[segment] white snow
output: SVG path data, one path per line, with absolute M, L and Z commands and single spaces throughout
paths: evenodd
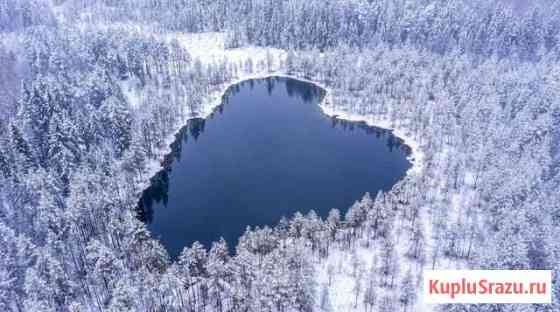
M 212 33 L 193 33 L 195 34 L 178 33 L 168 34 L 166 38 L 168 42 L 175 39 L 187 50 L 193 59 L 198 59 L 204 64 L 208 64 L 217 63 L 225 59 L 232 63 L 243 63 L 249 59 L 251 59 L 255 65 L 266 60 L 268 52 L 275 61 L 281 60 L 285 60 L 287 54 L 286 51 L 280 49 L 256 47 L 252 46 L 232 49 L 226 49 L 224 33 L 210 32 Z M 249 78 L 239 77 L 243 79 L 251 79 Z
M 320 305 L 320 297 L 323 285 L 328 284 L 329 280 L 328 270 L 330 265 L 334 269 L 331 284 L 329 287 L 329 298 L 334 311 L 345 311 L 366 312 L 366 308 L 363 303 L 364 293 L 372 265 L 374 257 L 377 257 L 378 267 L 380 262 L 380 250 L 383 247 L 376 243 L 368 247 L 358 246 L 353 250 L 345 250 L 335 249 L 330 252 L 328 258 L 317 261 L 316 269 L 317 271 L 317 311 L 321 311 Z M 409 311 L 422 312 L 428 312 L 433 310 L 434 306 L 423 303 L 423 299 L 422 292 L 420 288 L 422 284 L 421 276 L 418 275 L 418 268 L 416 263 L 409 260 L 405 255 L 407 241 L 401 237 L 401 241 L 406 243 L 396 245 L 396 251 L 398 256 L 399 271 L 394 283 L 394 288 L 390 289 L 377 286 L 375 291 L 377 304 L 382 297 L 386 295 L 391 296 L 398 296 L 400 292 L 400 287 L 402 280 L 408 271 L 411 270 L 414 281 L 419 285 L 416 301 L 413 307 L 409 307 Z M 361 290 L 356 304 L 356 299 L 354 289 L 358 280 L 361 284 Z M 361 268 L 358 274 L 354 274 L 353 262 L 359 262 Z M 380 274 L 378 272 L 376 275 L 378 286 Z M 401 310 L 397 303 L 395 310 Z M 373 311 L 377 310 L 378 306 L 376 306 Z M 424 268 L 428 269 L 427 263 Z
M 118 82 L 119 86 L 122 91 L 125 98 L 127 102 L 131 107 L 136 108 L 140 107 L 141 103 L 141 91 L 137 85 L 133 80 L 129 79 L 121 81 Z

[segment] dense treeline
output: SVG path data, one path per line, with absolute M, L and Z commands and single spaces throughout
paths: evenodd
M 560 21 L 560 6 L 558 2 L 535 1 L 522 13 L 514 12 L 512 7 L 500 1 L 437 1 L 427 0 L 419 1 L 321 0 L 302 1 L 294 0 L 186 1 L 182 0 L 140 1 L 125 0 L 121 1 L 71 1 L 76 8 L 95 7 L 105 19 L 112 21 L 152 21 L 159 29 L 190 32 L 213 31 L 229 31 L 231 35 L 231 45 L 236 46 L 248 43 L 260 45 L 299 49 L 306 48 L 327 49 L 343 44 L 360 48 L 371 47 L 383 43 L 393 46 L 409 45 L 439 53 L 470 53 L 482 55 L 503 57 L 512 55 L 524 59 L 536 59 L 547 51 L 559 49 Z
M 475 268 L 531 269 L 560 269 L 559 154 L 560 89 L 559 38 L 560 17 L 558 4 L 533 8 L 517 19 L 508 7 L 481 2 L 445 1 L 152 1 L 82 1 L 0 0 L 0 79 L 0 108 L 4 108 L 0 122 L 0 305 L 2 311 L 328 311 L 333 308 L 328 294 L 334 269 L 328 268 L 328 284 L 317 285 L 317 265 L 341 252 L 352 254 L 353 308 L 368 311 L 414 310 L 422 267 L 437 268 L 453 264 Z M 188 119 L 207 109 L 206 98 L 240 75 L 271 69 L 271 64 L 237 63 L 226 59 L 209 65 L 192 58 L 178 41 L 164 39 L 169 31 L 227 31 L 227 45 L 234 47 L 250 44 L 288 48 L 286 60 L 267 60 L 281 65 L 284 72 L 322 82 L 333 90 L 325 106 L 328 110 L 384 122 L 409 132 L 424 152 L 423 170 L 404 179 L 387 194 L 367 195 L 343 215 L 335 209 L 324 221 L 313 212 L 284 219 L 276 226 L 247 230 L 232 256 L 223 240 L 207 247 L 194 243 L 172 264 L 165 250 L 136 218 L 136 205 L 152 164 L 166 149 L 167 140 Z M 553 311 L 559 309 L 558 292 L 554 294 L 554 306 L 442 306 L 443 311 Z M 362 249 L 373 250 L 371 266 L 365 269 L 355 254 Z M 145 31 L 129 25 L 140 22 L 152 31 Z M 560 289 L 560 280 L 554 275 L 554 289 Z
M 0 32 L 8 32 L 20 30 L 29 27 L 42 25 L 49 26 L 54 26 L 56 23 L 55 17 L 52 13 L 50 3 L 49 1 L 41 0 L 30 1 L 28 0 L 2 0 L 0 3 Z

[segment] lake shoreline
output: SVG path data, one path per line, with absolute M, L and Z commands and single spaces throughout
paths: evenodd
M 208 247 L 221 237 L 233 245 L 248 226 L 274 226 L 282 217 L 292 216 L 298 212 L 306 215 L 311 210 L 325 220 L 333 207 L 345 214 L 352 205 L 366 193 L 376 194 L 380 191 L 387 192 L 405 178 L 413 163 L 408 159 L 412 149 L 390 131 L 361 122 L 347 121 L 326 116 L 319 106 L 325 97 L 326 90 L 314 84 L 296 79 L 273 75 L 267 78 L 245 80 L 229 88 L 209 117 L 189 120 L 171 145 L 173 152 L 167 156 L 164 165 L 165 169 L 152 178 L 150 187 L 144 191 L 139 206 L 139 218 L 175 258 L 185 246 L 190 246 L 195 240 Z
M 405 145 L 410 148 L 410 154 L 406 159 L 412 164 L 403 177 L 403 179 L 410 175 L 421 173 L 423 168 L 423 153 L 421 153 L 420 146 L 407 132 L 397 127 L 390 126 L 389 122 L 382 120 L 377 120 L 369 116 L 362 116 L 335 109 L 332 106 L 333 102 L 332 95 L 333 90 L 322 83 L 280 71 L 274 72 L 265 72 L 257 74 L 245 75 L 220 86 L 218 90 L 207 96 L 202 109 L 198 114 L 189 116 L 186 120 L 177 127 L 177 130 L 167 137 L 165 141 L 165 148 L 160 149 L 157 153 L 158 157 L 147 164 L 144 179 L 137 184 L 139 201 L 142 196 L 143 192 L 151 186 L 151 180 L 160 172 L 165 169 L 165 159 L 169 156 L 172 151 L 171 145 L 177 140 L 177 135 L 188 123 L 191 119 L 206 119 L 215 112 L 218 107 L 223 104 L 223 98 L 232 87 L 246 81 L 264 79 L 277 77 L 280 78 L 287 78 L 311 84 L 322 89 L 325 93 L 318 105 L 322 113 L 328 117 L 351 122 L 362 122 L 370 127 L 374 127 L 389 131 Z

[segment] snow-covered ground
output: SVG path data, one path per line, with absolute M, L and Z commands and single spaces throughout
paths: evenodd
M 120 81 L 118 83 L 121 90 L 127 102 L 131 107 L 136 108 L 140 107 L 141 103 L 140 104 L 141 98 L 141 92 L 140 88 L 139 83 L 131 79 Z
M 377 267 L 379 267 L 380 251 L 380 246 L 376 244 L 369 247 L 357 247 L 352 251 L 332 250 L 327 259 L 318 262 L 316 267 L 317 285 L 317 310 L 322 312 L 321 305 L 324 285 L 328 285 L 329 291 L 330 305 L 333 311 L 353 311 L 360 312 L 377 311 L 382 298 L 386 296 L 393 297 L 393 301 L 397 304 L 403 278 L 410 269 L 413 274 L 413 280 L 418 286 L 422 285 L 421 275 L 417 275 L 417 270 L 411 262 L 401 260 L 406 259 L 404 255 L 405 251 L 402 244 L 397 250 L 399 270 L 398 275 L 394 281 L 394 288 L 388 289 L 379 286 L 379 273 L 374 273 L 376 286 L 374 296 L 376 303 L 375 309 L 371 310 L 364 304 L 364 295 L 368 286 L 370 273 L 373 268 L 374 259 L 378 260 Z M 422 312 L 433 311 L 433 305 L 424 304 L 422 294 L 419 288 L 415 304 L 409 307 L 407 311 Z M 394 311 L 403 309 L 396 305 Z M 359 289 L 357 298 L 355 292 Z
M 274 60 L 284 60 L 286 56 L 286 52 L 280 49 L 256 47 L 248 47 L 229 49 L 226 48 L 225 37 L 224 33 L 211 32 L 213 33 L 197 33 L 191 34 L 179 33 L 175 33 L 167 35 L 167 41 L 175 39 L 187 50 L 193 59 L 198 59 L 204 64 L 216 63 L 226 58 L 229 62 L 236 63 L 244 62 L 250 59 L 256 64 L 265 60 L 269 52 Z

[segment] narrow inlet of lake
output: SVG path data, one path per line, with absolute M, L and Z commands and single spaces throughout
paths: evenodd
M 312 210 L 325 218 L 331 208 L 338 208 L 344 214 L 351 204 L 369 191 L 373 196 L 380 190 L 387 191 L 404 176 L 412 164 L 406 159 L 411 150 L 389 131 L 354 122 L 347 122 L 324 115 L 318 105 L 324 95 L 324 90 L 312 84 L 293 79 L 275 77 L 242 82 L 231 87 L 224 97 L 222 103 L 208 119 L 192 119 L 179 133 L 165 162 L 165 169 L 152 178 L 150 187 L 144 191 L 138 207 L 140 219 L 146 223 L 153 236 L 161 241 L 173 259 L 186 247 L 198 240 L 207 247 L 222 236 L 232 248 L 248 226 L 276 225 L 283 215 L 289 217 L 298 211 L 306 213 Z

